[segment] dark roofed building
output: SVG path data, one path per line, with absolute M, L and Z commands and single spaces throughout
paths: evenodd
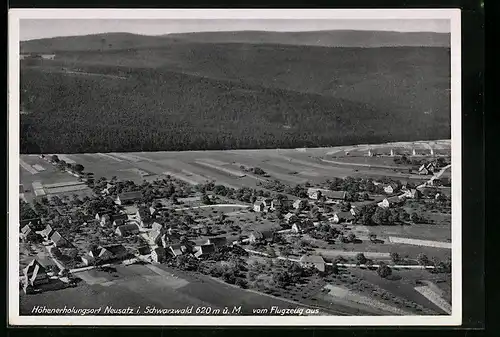
M 138 225 L 134 223 L 130 223 L 128 224 L 124 224 L 116 228 L 115 233 L 120 236 L 127 236 L 137 234 L 140 232 Z
M 61 235 L 58 231 L 53 231 L 50 237 L 49 238 L 54 244 L 55 246 L 60 247 L 68 246 L 69 242 L 64 238 Z
M 266 231 L 256 231 L 250 234 L 249 239 L 249 241 L 253 243 L 258 242 L 272 241 L 274 238 L 274 231 L 268 231 L 270 230 Z
M 326 268 L 326 264 L 322 256 L 316 255 L 303 255 L 300 260 L 300 263 L 302 267 L 313 267 L 317 269 L 322 272 L 324 272 Z
M 219 248 L 226 245 L 227 243 L 227 238 L 225 237 L 214 237 L 208 239 L 206 244 L 212 244 L 217 248 Z
M 199 258 L 202 257 L 206 256 L 214 252 L 215 252 L 216 248 L 214 244 L 205 244 L 203 245 L 202 245 L 195 247 L 195 257 Z
M 45 268 L 40 264 L 38 260 L 34 259 L 23 269 L 23 273 L 25 277 L 26 284 L 32 286 L 36 286 L 41 284 L 45 284 L 49 283 L 49 279 Z
M 121 205 L 132 204 L 138 201 L 142 198 L 142 195 L 140 191 L 134 191 L 130 192 L 125 192 L 118 194 L 118 195 L 115 200 L 115 204 Z

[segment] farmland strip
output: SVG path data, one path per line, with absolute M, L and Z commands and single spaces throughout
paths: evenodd
M 392 243 L 406 244 L 411 245 L 424 246 L 438 248 L 450 249 L 452 248 L 452 244 L 448 242 L 437 241 L 423 240 L 407 238 L 389 236 L 389 241 Z
M 430 301 L 447 313 L 451 315 L 452 311 L 450 310 L 452 309 L 450 304 L 432 289 L 430 287 L 426 286 L 422 286 L 420 287 L 415 287 L 415 290 L 421 294 L 425 297 Z
M 32 166 L 23 161 L 24 160 L 19 159 L 20 166 L 24 169 L 30 173 L 34 175 L 34 174 L 38 173 Z
M 97 153 L 95 154 L 106 158 L 111 159 L 115 161 L 122 162 L 122 160 L 112 156 L 108 154 L 101 153 Z
M 66 163 L 73 164 L 77 163 L 66 155 L 62 154 L 59 154 L 57 155 L 60 160 L 64 160 Z
M 238 178 L 241 178 L 246 176 L 244 173 L 234 170 L 226 168 L 216 165 L 199 160 L 195 160 L 195 163 L 215 169 L 226 173 L 234 176 Z

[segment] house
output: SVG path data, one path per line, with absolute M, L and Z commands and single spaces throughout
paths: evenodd
M 101 222 L 104 216 L 107 215 L 109 219 L 109 216 L 111 212 L 109 211 L 100 211 L 98 212 L 97 212 L 95 216 L 95 220 L 99 221 L 100 222 Z
M 129 254 L 127 250 L 123 245 L 119 244 L 112 244 L 114 245 L 110 245 L 104 246 L 101 248 L 111 253 L 112 258 L 120 260 L 126 258 Z
M 289 212 L 284 216 L 284 220 L 289 224 L 292 224 L 298 221 L 300 219 L 293 213 Z
M 169 246 L 169 250 L 171 254 L 175 257 L 188 253 L 192 253 L 192 248 L 190 244 L 184 243 L 183 244 L 179 243 L 180 244 L 174 244 Z
M 271 202 L 270 206 L 270 210 L 274 211 L 275 210 L 279 208 L 283 208 L 287 209 L 290 205 L 290 201 L 285 199 L 273 199 Z
M 413 199 L 417 199 L 421 197 L 421 193 L 419 190 L 415 189 L 408 189 L 404 191 L 404 193 L 399 197 Z
M 105 248 L 101 246 L 92 249 L 86 254 L 92 258 L 96 259 L 98 258 L 103 261 L 106 261 L 113 258 L 113 256 L 112 252 Z
M 86 254 L 82 256 L 81 257 L 82 263 L 87 266 L 91 265 L 95 260 L 95 259 L 87 254 Z
M 111 216 L 109 214 L 105 214 L 101 216 L 100 217 L 99 221 L 101 226 L 104 227 L 109 225 L 112 223 Z M 98 215 L 97 213 L 96 217 L 96 219 Z
M 151 254 L 151 250 L 150 246 L 145 245 L 145 246 L 138 247 L 135 251 L 136 254 L 142 256 Z
M 152 246 L 153 245 L 160 245 L 162 242 L 162 233 L 158 231 L 154 230 L 153 230 L 148 233 L 148 239 Z
M 265 207 L 270 208 L 273 201 L 273 199 L 271 198 L 262 198 L 261 201 L 263 202 L 264 206 Z
M 430 173 L 434 173 L 436 171 L 437 167 L 436 163 L 435 162 L 431 162 L 426 165 L 426 168 Z
M 55 231 L 54 230 L 49 238 L 49 240 L 51 240 L 56 247 L 61 247 L 68 246 L 69 242 L 61 236 L 59 232 Z
M 174 243 L 178 243 L 180 240 L 180 234 L 173 232 L 172 231 L 169 235 L 168 231 L 167 233 L 163 235 L 161 239 L 162 245 L 163 247 L 167 247 L 170 244 Z
M 264 202 L 262 201 L 256 201 L 253 206 L 253 210 L 256 212 L 264 212 L 265 206 Z
M 214 244 L 203 244 L 205 245 L 196 246 L 194 255 L 198 258 L 207 256 L 208 255 L 215 252 L 216 248 Z
M 56 55 L 54 54 L 43 54 L 41 55 L 40 55 L 42 59 L 49 60 L 54 60 Z
M 151 229 L 154 231 L 162 232 L 163 234 L 164 230 L 164 229 L 163 225 L 157 222 L 153 222 L 151 226 Z
M 258 231 L 251 233 L 249 237 L 249 242 L 253 243 L 262 242 L 268 242 L 273 240 L 274 238 L 274 231 Z
M 324 197 L 328 200 L 345 200 L 346 195 L 346 191 L 333 191 L 324 189 L 314 188 L 309 188 L 308 191 L 308 195 L 310 199 L 317 200 L 322 197 Z
M 23 273 L 25 278 L 26 285 L 35 286 L 42 284 L 46 284 L 49 283 L 49 278 L 47 274 L 46 269 L 37 261 L 39 260 L 34 259 L 23 269 Z
M 28 225 L 29 225 L 36 229 L 37 228 L 42 224 L 41 218 L 31 218 L 29 219 L 23 219 L 19 221 L 20 227 L 22 227 Z
M 385 208 L 389 208 L 389 207 L 399 203 L 403 200 L 397 196 L 392 197 L 386 198 L 377 204 L 380 207 Z
M 150 218 L 150 215 L 146 208 L 142 207 L 139 207 L 135 214 L 135 218 L 140 222 L 149 218 Z
M 350 211 L 346 211 L 344 212 L 337 212 L 333 214 L 333 216 L 328 219 L 331 223 L 336 223 L 334 224 L 341 223 L 348 223 L 354 221 L 354 217 Z
M 383 188 L 383 189 L 386 194 L 390 194 L 394 193 L 394 189 L 393 186 L 389 185 L 388 185 Z
M 113 224 L 112 224 L 114 228 L 115 228 L 125 225 L 127 220 L 129 219 L 123 220 L 125 219 L 117 219 L 113 221 Z
M 154 262 L 158 263 L 162 263 L 165 259 L 166 257 L 166 253 L 164 248 L 162 247 L 155 247 L 151 252 L 151 258 Z
M 425 164 L 423 164 L 419 167 L 418 172 L 418 174 L 423 175 L 427 175 L 429 174 L 429 170 L 425 167 Z
M 326 264 L 322 256 L 316 255 L 303 255 L 300 259 L 300 265 L 304 268 L 314 267 L 315 268 L 322 272 L 324 272 L 326 268 Z
M 302 233 L 306 232 L 313 227 L 314 227 L 314 223 L 306 222 L 305 222 L 301 224 L 299 223 L 294 223 L 291 228 L 291 231 L 294 233 Z
M 381 202 L 377 203 L 378 206 L 384 208 L 389 208 L 390 206 L 390 204 L 387 198 L 384 198 Z
M 142 198 L 142 195 L 140 191 L 133 191 L 129 192 L 125 192 L 118 194 L 114 202 L 118 205 L 124 205 L 136 203 L 138 201 Z
M 358 215 L 359 215 L 360 212 L 359 209 L 354 206 L 352 206 L 350 210 L 350 212 L 354 217 Z
M 52 234 L 53 230 L 54 231 L 52 227 L 48 224 L 45 228 L 46 229 L 42 230 L 40 234 L 46 239 L 50 239 L 49 238 Z
M 20 239 L 25 242 L 30 240 L 31 239 L 36 237 L 37 235 L 34 230 L 29 226 L 31 225 L 25 225 L 25 226 L 21 228 L 20 235 Z
M 294 209 L 300 209 L 304 207 L 305 205 L 305 200 L 301 199 L 298 199 L 294 201 L 293 205 L 292 205 Z
M 354 221 L 354 217 L 350 211 L 346 211 L 344 212 L 340 212 L 336 213 L 340 223 L 351 223 Z
M 217 248 L 223 247 L 223 246 L 227 245 L 227 238 L 225 237 L 212 237 L 214 238 L 209 238 L 206 243 L 208 245 L 212 244 Z
M 117 227 L 115 231 L 116 234 L 123 237 L 137 234 L 140 232 L 139 227 L 137 224 L 133 223 L 127 223 L 129 224 L 124 224 L 120 226 Z

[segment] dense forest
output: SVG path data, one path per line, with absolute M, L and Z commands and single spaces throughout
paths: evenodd
M 450 138 L 450 132 L 448 48 L 326 48 L 319 47 L 224 44 L 180 44 L 173 47 L 102 52 L 60 52 L 54 61 L 23 61 L 21 65 L 21 123 L 21 153 L 117 152 L 249 148 L 280 148 L 330 146 L 348 144 Z

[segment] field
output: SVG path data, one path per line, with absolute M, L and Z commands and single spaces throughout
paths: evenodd
M 149 180 L 168 175 L 187 182 L 193 185 L 209 181 L 235 188 L 244 187 L 256 188 L 261 182 L 268 180 L 279 180 L 286 184 L 293 185 L 308 181 L 313 184 L 319 184 L 334 177 L 361 176 L 374 176 L 379 177 L 388 176 L 405 181 L 417 178 L 421 181 L 428 178 L 420 176 L 409 176 L 389 169 L 361 167 L 355 167 L 338 166 L 319 160 L 328 157 L 329 153 L 343 151 L 344 147 L 332 148 L 257 150 L 199 151 L 169 152 L 142 152 L 122 154 L 110 153 L 65 154 L 67 159 L 83 165 L 86 172 L 93 172 L 96 178 L 116 176 L 119 180 L 131 180 L 139 184 L 147 178 Z M 56 183 L 76 181 L 73 176 L 59 171 L 48 162 L 34 155 L 22 155 L 21 160 L 27 165 L 41 165 L 46 170 L 30 173 L 24 168 L 20 168 L 22 184 L 27 187 L 37 180 L 44 185 Z M 258 176 L 241 170 L 241 166 L 248 168 L 259 167 L 267 173 L 267 177 Z M 81 193 L 76 188 L 69 193 Z
M 202 275 L 176 271 L 164 266 L 159 266 L 160 270 L 153 269 L 140 265 L 131 265 L 129 266 L 116 266 L 116 272 L 98 272 L 94 271 L 86 272 L 80 277 L 84 280 L 77 287 L 27 296 L 22 295 L 20 300 L 21 314 L 30 314 L 33 306 L 44 305 L 50 308 L 59 307 L 62 302 L 68 307 L 85 308 L 94 308 L 110 306 L 115 308 L 140 307 L 144 310 L 148 306 L 163 309 L 210 306 L 214 309 L 241 307 L 240 315 L 251 314 L 254 308 L 268 308 L 274 305 L 284 308 L 295 308 L 297 304 L 227 285 Z M 102 310 L 100 314 L 104 314 Z

